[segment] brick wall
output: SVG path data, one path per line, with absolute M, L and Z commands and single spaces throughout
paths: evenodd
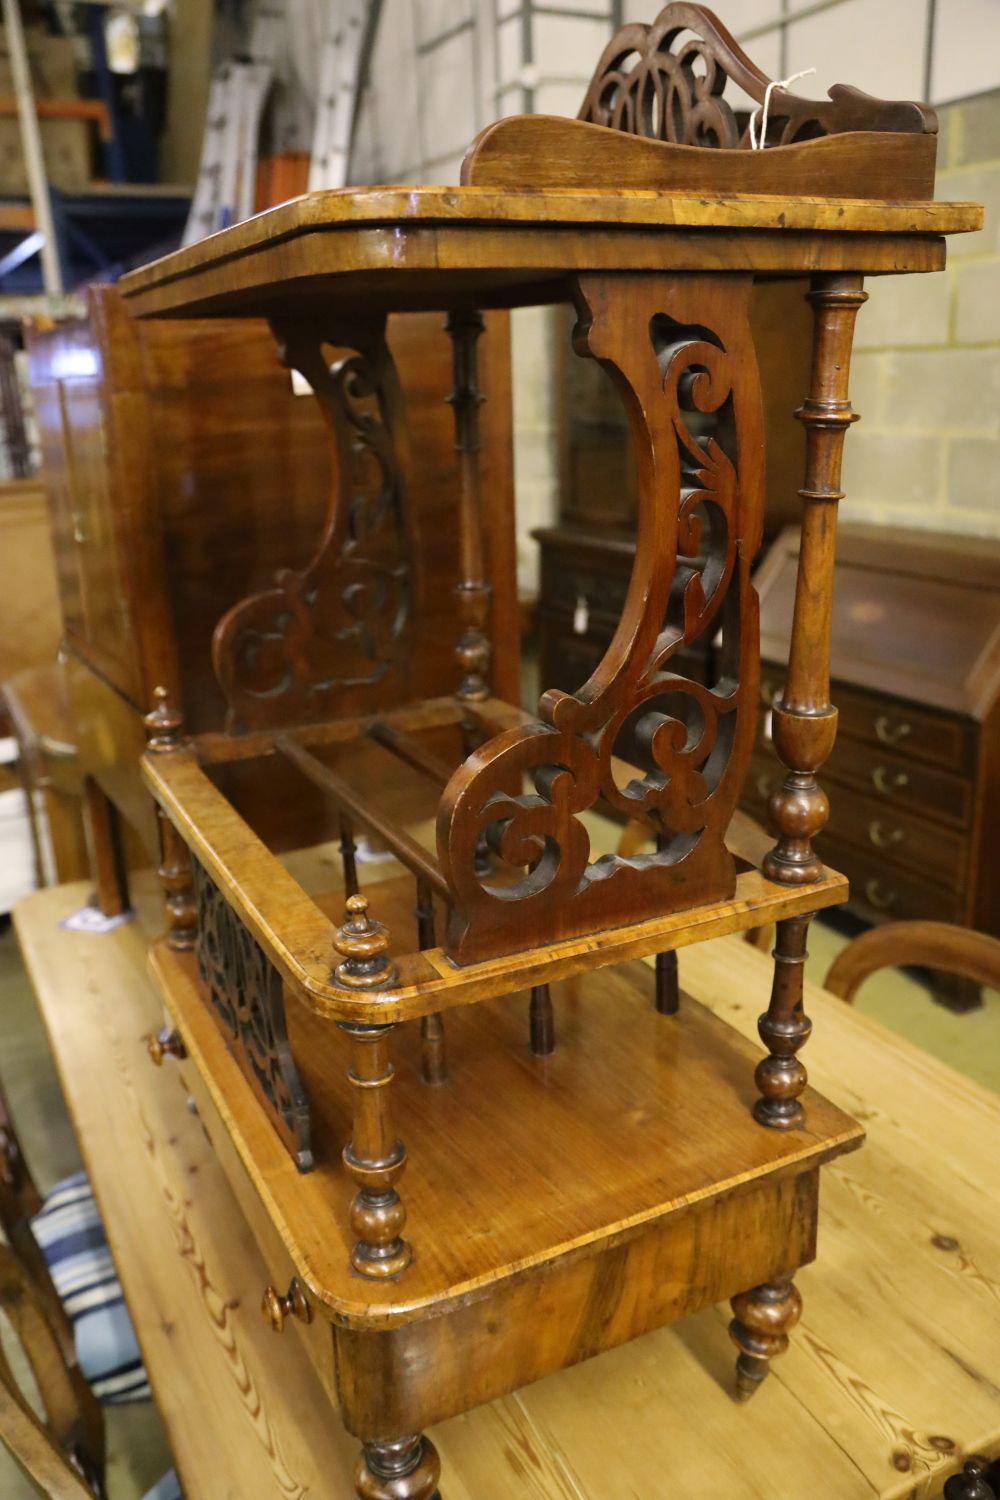
M 869 279 L 870 300 L 858 317 L 851 385 L 852 404 L 863 416 L 845 444 L 843 518 L 1000 536 L 1000 89 L 941 107 L 937 197 L 984 202 L 987 212 L 983 231 L 948 239 L 948 266 L 942 274 Z

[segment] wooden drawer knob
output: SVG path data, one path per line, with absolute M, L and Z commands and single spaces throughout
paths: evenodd
M 187 1056 L 186 1048 L 177 1030 L 165 1028 L 158 1033 L 154 1033 L 148 1038 L 147 1045 L 149 1056 L 154 1066 L 160 1067 L 168 1056 L 184 1060 Z
M 273 1285 L 268 1285 L 263 1294 L 261 1307 L 263 1316 L 275 1333 L 282 1333 L 287 1317 L 292 1316 L 306 1324 L 311 1323 L 313 1314 L 298 1277 L 292 1277 L 286 1296 L 281 1296 Z

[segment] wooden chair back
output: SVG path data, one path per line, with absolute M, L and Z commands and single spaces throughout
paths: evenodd
M 854 938 L 833 962 L 824 982 L 827 989 L 850 1004 L 858 990 L 870 975 L 885 967 L 918 965 L 960 976 L 995 989 L 1000 989 L 1000 939 L 950 923 L 914 920 L 893 922 L 873 928 Z
M 59 1339 L 67 1361 L 74 1360 L 74 1341 L 71 1325 L 54 1285 L 46 1262 L 32 1231 L 31 1221 L 43 1208 L 43 1200 L 23 1153 L 6 1096 L 0 1084 L 0 1227 L 8 1244 L 31 1279 L 45 1306 L 48 1319 Z
M 0 1348 L 0 1438 L 25 1473 L 50 1500 L 90 1500 L 103 1493 L 104 1435 L 101 1408 L 79 1369 L 67 1360 L 59 1333 L 51 1321 L 45 1301 L 16 1254 L 4 1244 L 0 1248 L 0 1304 L 27 1359 L 44 1413 L 44 1423 L 36 1414 L 15 1376 L 1 1343 Z

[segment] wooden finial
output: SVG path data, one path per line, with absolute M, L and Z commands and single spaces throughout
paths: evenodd
M 161 685 L 154 689 L 154 708 L 143 718 L 147 737 L 147 749 L 152 753 L 167 753 L 181 748 L 183 738 L 183 716 L 179 710 L 171 707 L 168 702 L 168 689 Z
M 368 916 L 368 900 L 364 895 L 356 894 L 349 897 L 346 903 L 345 921 L 334 936 L 334 948 L 343 960 L 334 970 L 336 982 L 346 989 L 376 989 L 390 987 L 397 979 L 397 969 L 388 958 L 389 936 L 384 925 Z

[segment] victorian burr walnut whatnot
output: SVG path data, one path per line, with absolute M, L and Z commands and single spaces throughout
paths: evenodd
M 481 134 L 466 157 L 462 187 L 349 189 L 296 200 L 126 277 L 123 294 L 137 318 L 268 317 L 288 361 L 310 380 L 337 448 L 339 480 L 317 563 L 233 607 L 215 632 L 215 670 L 231 709 L 226 731 L 189 736 L 166 690 L 150 711 L 144 773 L 159 809 L 170 928 L 150 960 L 176 1028 L 152 1049 L 180 1069 L 275 1275 L 263 1304 L 276 1329 L 294 1327 L 362 1448 L 356 1487 L 365 1500 L 430 1500 L 440 1467 L 423 1429 L 446 1417 L 728 1296 L 741 1397 L 757 1389 L 800 1313 L 793 1273 L 815 1255 L 819 1166 L 862 1142 L 861 1127 L 805 1085 L 802 971 L 810 915 L 845 898 L 847 882 L 812 852 L 828 810 L 817 776 L 833 744 L 837 717 L 827 695 L 830 598 L 852 331 L 867 274 L 940 270 L 946 233 L 976 228 L 978 207 L 933 202 L 934 113 L 837 88 L 821 103 L 771 89 L 766 150 L 750 150 L 722 91 L 728 76 L 760 105 L 769 83 L 707 11 L 684 3 L 618 35 L 601 61 L 579 121 L 512 117 Z M 636 559 L 618 628 L 604 658 L 578 693 L 545 692 L 536 718 L 502 701 L 491 681 L 476 357 L 482 309 L 556 302 L 576 308 L 575 350 L 611 373 L 628 414 L 640 491 Z M 786 772 L 769 808 L 778 839 L 758 869 L 732 856 L 723 840 L 753 748 L 759 681 L 757 602 L 748 571 L 759 542 L 764 483 L 761 396 L 747 307 L 755 277 L 808 277 L 814 335 L 810 385 L 799 413 L 806 430 L 802 540 L 786 687 L 774 710 L 774 742 Z M 461 616 L 453 696 L 403 702 L 414 653 L 403 395 L 383 335 L 387 312 L 441 309 L 453 350 Z M 776 920 L 774 992 L 760 1023 L 763 1059 L 695 1003 L 658 1010 L 646 957 Z M 233 765 L 293 768 L 324 793 L 341 820 L 342 883 L 296 878 L 235 812 L 221 785 Z M 352 761 L 378 753 L 386 786 L 407 778 L 437 803 L 434 847 L 420 820 L 403 825 L 352 780 Z M 646 821 L 657 836 L 651 852 L 594 858 L 583 816 L 598 804 Z M 353 842 L 360 827 L 384 838 L 407 873 L 360 889 Z M 687 679 L 676 663 L 706 633 L 722 635 L 712 682 Z M 621 727 L 636 716 L 637 765 L 619 756 Z M 359 706 L 339 715 L 330 661 Z

